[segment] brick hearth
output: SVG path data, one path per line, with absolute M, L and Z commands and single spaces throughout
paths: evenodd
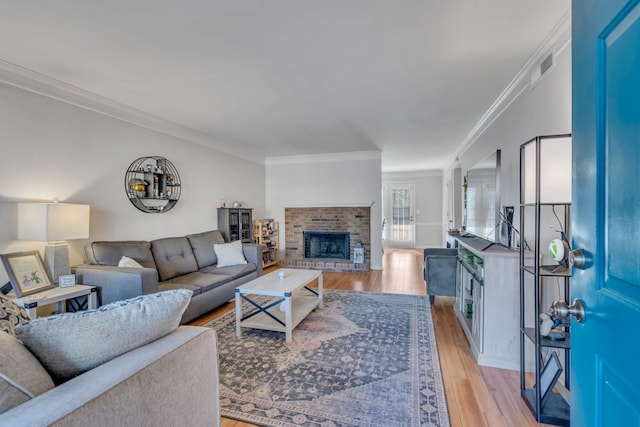
M 285 242 L 286 247 L 284 259 L 278 264 L 282 267 L 313 269 L 319 269 L 331 271 L 368 271 L 370 267 L 370 207 L 311 207 L 307 208 L 285 208 Z M 304 231 L 348 231 L 350 235 L 350 259 L 304 258 Z M 353 251 L 357 241 L 361 242 L 364 248 L 364 262 L 360 264 L 354 264 Z

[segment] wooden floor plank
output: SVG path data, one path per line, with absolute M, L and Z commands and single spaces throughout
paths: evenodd
M 452 427 L 486 426 L 537 427 L 546 425 L 536 423 L 520 395 L 519 380 L 519 372 L 478 366 L 473 359 L 469 345 L 454 312 L 454 299 L 449 297 L 437 297 L 432 307 L 434 326 L 447 402 Z M 324 289 L 350 290 L 420 295 L 426 295 L 425 283 L 422 277 L 422 251 L 417 249 L 397 249 L 385 248 L 383 259 L 383 271 L 372 271 L 364 273 L 352 273 L 324 272 Z M 191 325 L 203 325 L 229 311 L 234 309 L 234 303 L 230 302 L 194 321 Z M 254 425 L 230 419 L 222 418 L 222 427 L 250 427 Z M 276 271 L 278 267 L 269 267 L 265 272 Z

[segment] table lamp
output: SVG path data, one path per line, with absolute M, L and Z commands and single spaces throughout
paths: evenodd
M 27 240 L 46 241 L 44 262 L 49 272 L 52 282 L 58 283 L 60 275 L 70 274 L 69 250 L 65 240 L 84 239 L 89 237 L 90 205 L 59 203 L 18 203 L 18 239 Z

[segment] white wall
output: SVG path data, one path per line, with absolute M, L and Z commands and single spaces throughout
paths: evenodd
M 264 166 L 236 158 L 211 149 L 4 84 L 0 84 L 0 172 L 0 253 L 41 249 L 44 244 L 36 242 L 17 241 L 17 203 L 24 201 L 50 201 L 57 196 L 61 202 L 82 203 L 91 205 L 90 240 L 134 239 L 148 240 L 215 229 L 217 225 L 217 209 L 223 194 L 228 202 L 236 200 L 253 209 L 258 217 L 264 215 Z M 178 170 L 182 184 L 181 198 L 173 210 L 160 214 L 147 214 L 136 209 L 127 199 L 124 186 L 124 175 L 127 168 L 137 157 L 157 155 L 168 158 Z M 82 246 L 88 241 L 71 241 L 71 265 L 83 262 Z M 0 285 L 8 281 L 4 269 L 0 268 Z
M 382 269 L 381 223 L 382 219 L 381 190 L 382 186 L 381 171 L 381 156 L 379 152 L 364 152 L 362 153 L 345 153 L 333 155 L 275 158 L 267 160 L 266 170 L 266 216 L 284 224 L 284 208 L 289 207 L 340 206 L 371 206 L 371 269 Z M 281 251 L 285 250 L 284 227 L 280 226 L 280 235 Z
M 501 188 L 501 206 L 516 206 L 514 224 L 519 224 L 519 151 L 520 145 L 536 136 L 571 133 L 571 49 L 569 43 L 563 50 L 557 53 L 555 67 L 546 73 L 534 88 L 526 88 L 463 153 L 458 153 L 463 176 L 470 167 L 497 149 L 502 149 Z M 453 164 L 444 174 L 449 178 L 455 165 Z
M 415 214 L 414 218 L 415 232 L 415 246 L 420 248 L 429 247 L 441 247 L 444 245 L 443 240 L 443 220 L 442 216 L 443 202 L 443 177 L 441 171 L 417 171 L 413 172 L 393 173 L 383 173 L 382 178 L 383 186 L 386 188 L 389 184 L 396 183 L 413 183 L 415 192 Z M 390 218 L 387 218 L 387 224 L 390 224 Z M 388 200 L 382 200 L 385 204 L 389 202 Z

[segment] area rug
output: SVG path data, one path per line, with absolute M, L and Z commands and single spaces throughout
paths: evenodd
M 314 310 L 293 332 L 293 341 L 287 345 L 284 333 L 243 328 L 242 336 L 238 338 L 235 333 L 235 312 L 231 311 L 206 325 L 216 329 L 219 343 L 220 399 L 222 416 L 264 426 L 432 426 L 445 427 L 450 425 L 428 297 L 364 292 L 325 291 L 323 308 Z M 248 305 L 242 309 L 246 314 L 250 309 Z

